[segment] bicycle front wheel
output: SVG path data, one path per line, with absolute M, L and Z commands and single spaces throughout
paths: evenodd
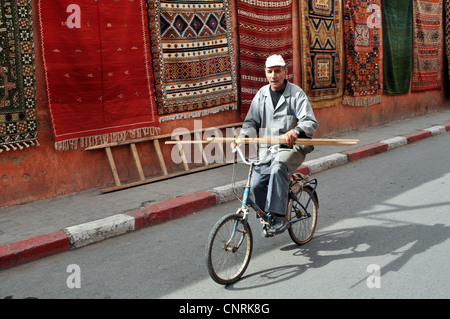
M 252 251 L 253 241 L 251 230 L 248 223 L 244 224 L 243 216 L 238 214 L 230 214 L 221 218 L 212 229 L 209 235 L 206 247 L 206 262 L 209 274 L 213 280 L 220 284 L 226 285 L 236 282 L 244 273 L 250 261 Z
M 316 196 L 311 196 L 313 191 L 311 187 L 306 186 L 295 195 L 301 204 L 291 198 L 289 202 L 287 214 L 289 222 L 297 220 L 296 222 L 291 223 L 289 230 L 289 234 L 292 240 L 298 245 L 302 245 L 308 242 L 312 239 L 316 228 L 318 217 L 318 201 Z M 307 208 L 305 208 L 310 198 L 311 199 Z

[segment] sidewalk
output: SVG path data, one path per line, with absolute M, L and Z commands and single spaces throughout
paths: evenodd
M 222 167 L 106 194 L 99 194 L 98 189 L 60 197 L 0 209 L 0 270 L 59 252 L 80 247 L 122 234 L 147 227 L 234 199 L 231 190 L 231 180 L 233 164 Z M 373 128 L 336 135 L 331 138 L 343 138 L 360 139 L 359 145 L 354 146 L 316 146 L 315 151 L 308 155 L 300 170 L 313 175 L 325 170 L 412 143 L 450 130 L 450 109 L 440 112 L 395 122 Z M 247 169 L 242 168 L 236 179 L 238 185 L 242 185 L 248 173 Z

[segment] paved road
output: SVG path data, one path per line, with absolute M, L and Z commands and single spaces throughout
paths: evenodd
M 235 211 L 238 201 L 230 202 L 195 214 L 79 249 L 66 252 L 0 272 L 0 299 L 9 296 L 16 298 L 34 297 L 43 298 L 309 298 L 450 298 L 450 253 L 450 165 L 448 149 L 450 134 L 444 134 L 318 174 L 320 203 L 318 228 L 314 240 L 301 248 L 292 243 L 287 233 L 268 239 L 261 238 L 256 220 L 252 218 L 251 223 L 255 239 L 255 247 L 250 265 L 241 281 L 227 287 L 217 285 L 208 277 L 204 262 L 204 245 L 210 229 L 223 214 Z

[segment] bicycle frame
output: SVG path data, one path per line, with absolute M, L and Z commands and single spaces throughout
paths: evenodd
M 244 191 L 242 200 L 242 204 L 240 208 L 237 212 L 237 214 L 243 213 L 244 226 L 248 221 L 249 210 L 248 207 L 249 206 L 254 210 L 261 219 L 261 222 L 267 224 L 269 227 L 272 223 L 273 219 L 270 212 L 264 212 L 250 197 L 251 179 L 256 165 L 255 163 L 246 161 L 240 149 L 237 146 L 235 149 L 239 154 L 244 162 L 249 166 L 249 171 L 246 184 Z M 313 179 L 309 181 L 304 185 L 310 185 L 313 189 L 305 206 L 300 202 L 295 194 L 289 188 L 289 197 L 299 204 L 306 214 L 306 217 L 299 218 L 289 221 L 289 224 L 292 224 L 302 220 L 310 217 L 309 212 L 308 214 L 307 209 L 316 191 L 317 185 L 317 179 Z M 234 237 L 237 227 L 237 222 L 235 223 L 230 241 Z
M 251 163 L 250 165 L 249 172 L 246 185 L 244 191 L 241 207 L 239 211 L 243 211 L 245 223 L 247 223 L 248 213 L 247 206 L 250 206 L 259 216 L 265 222 L 270 225 L 272 221 L 272 217 L 269 212 L 264 212 L 250 197 L 251 178 L 254 170 L 255 164 Z M 289 224 L 292 224 L 304 219 L 310 217 L 307 211 L 309 205 L 315 193 L 318 184 L 317 179 L 313 179 L 309 181 L 304 185 L 309 185 L 312 187 L 312 191 L 305 206 L 300 202 L 295 194 L 289 188 L 289 197 L 299 204 L 300 206 L 308 216 L 296 219 L 289 221 Z
M 244 191 L 241 208 L 242 211 L 244 211 L 244 219 L 246 224 L 247 222 L 248 211 L 247 206 L 253 207 L 252 208 L 264 221 L 270 225 L 272 221 L 272 218 L 269 213 L 266 213 L 260 208 L 258 206 L 250 197 L 250 190 L 251 180 L 253 173 L 255 165 L 256 164 L 252 163 L 250 165 L 249 172 L 246 185 Z

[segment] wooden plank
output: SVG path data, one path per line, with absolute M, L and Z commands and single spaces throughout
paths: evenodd
M 165 176 L 160 176 L 147 179 L 143 181 L 137 181 L 113 187 L 104 188 L 99 190 L 100 193 L 107 193 L 121 190 L 129 188 L 147 184 L 167 179 L 182 176 L 187 174 L 194 173 L 223 166 L 231 164 L 229 163 L 216 163 L 199 167 L 190 169 L 187 173 L 186 171 L 175 172 Z
M 174 135 L 172 134 L 162 134 L 164 135 L 159 135 L 147 137 L 136 139 L 129 140 L 118 142 L 103 144 L 85 148 L 86 151 L 101 149 L 108 147 L 115 147 L 123 145 L 127 145 L 133 143 L 139 143 L 149 141 L 165 139 L 174 137 Z M 191 130 L 187 131 L 191 134 L 195 132 L 203 132 L 207 130 L 214 129 L 232 128 L 237 127 L 242 125 L 242 121 L 238 123 L 234 123 L 217 126 L 213 127 L 203 128 L 200 130 Z
M 283 138 L 210 138 L 206 141 L 211 142 L 230 142 L 250 144 L 260 143 L 263 144 L 286 144 L 286 140 Z M 296 141 L 295 145 L 355 145 L 360 141 L 357 139 L 317 139 L 311 138 L 313 139 L 298 138 Z
M 106 147 L 105 150 L 111 170 L 113 175 L 114 181 L 116 186 L 120 186 L 121 184 L 117 171 L 112 153 L 111 149 L 110 147 Z
M 198 143 L 198 146 L 200 151 L 202 155 L 203 160 L 206 166 L 207 164 L 208 166 L 208 159 L 205 153 L 203 148 L 202 143 Z M 201 140 L 200 132 L 194 132 L 194 140 Z
M 179 153 L 181 157 L 185 171 L 189 171 L 189 167 L 184 153 L 182 144 L 180 143 L 177 144 L 179 151 Z M 180 142 L 179 137 L 178 135 L 176 138 L 176 139 L 179 143 Z
M 168 173 L 163 156 L 161 150 L 159 142 L 159 140 L 153 140 L 153 142 L 157 155 L 158 160 L 161 168 L 164 175 L 168 175 Z
M 214 140 L 209 141 L 203 140 L 181 140 L 177 139 L 179 140 L 175 140 L 167 141 L 164 143 L 167 145 L 184 144 L 203 144 L 216 143 L 220 143 L 217 141 L 212 141 Z
M 165 144 L 186 144 L 201 143 L 205 144 L 210 143 L 232 143 L 230 142 L 249 144 L 286 144 L 285 139 L 271 138 L 221 138 L 213 137 L 206 140 L 196 141 L 166 141 Z M 360 141 L 357 139 L 296 139 L 296 145 L 355 145 Z
M 145 180 L 145 177 L 143 172 L 142 165 L 141 165 L 138 153 L 137 154 L 136 144 L 132 143 L 131 145 L 130 143 L 130 147 L 134 160 L 139 174 L 140 180 Z
M 222 156 L 223 160 L 226 161 L 225 154 L 223 146 L 223 143 L 218 143 L 219 148 Z M 217 130 L 214 131 L 216 135 L 219 135 L 219 130 L 215 129 Z

